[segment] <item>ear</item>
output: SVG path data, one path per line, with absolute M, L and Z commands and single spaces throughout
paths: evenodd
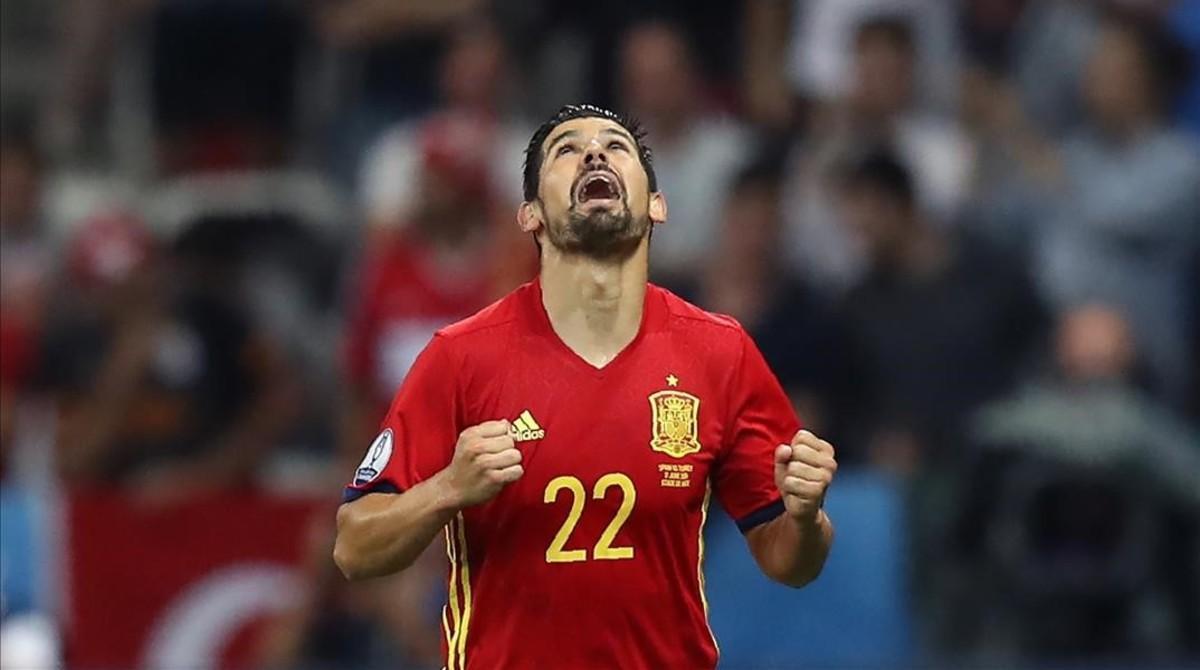
M 654 224 L 659 224 L 663 223 L 667 220 L 668 210 L 666 198 L 661 192 L 655 192 L 650 194 L 648 210 L 649 220 Z
M 543 227 L 543 215 L 540 206 L 536 201 L 532 202 L 526 201 L 521 204 L 517 212 L 517 222 L 522 232 L 529 233 L 535 233 Z

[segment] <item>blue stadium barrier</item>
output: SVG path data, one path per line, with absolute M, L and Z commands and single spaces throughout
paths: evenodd
M 901 484 L 887 477 L 872 473 L 842 471 L 827 496 L 826 507 L 835 523 L 837 539 L 820 579 L 799 591 L 770 582 L 757 568 L 738 529 L 723 512 L 710 515 L 706 544 L 706 571 L 711 623 L 721 649 L 721 668 L 732 670 L 768 668 L 834 668 L 893 667 L 910 664 L 916 659 L 906 585 L 906 525 Z
M 38 508 L 35 499 L 22 489 L 10 486 L 0 486 L 0 618 L 39 610 L 44 604 L 44 595 L 41 591 L 44 561 L 40 554 Z

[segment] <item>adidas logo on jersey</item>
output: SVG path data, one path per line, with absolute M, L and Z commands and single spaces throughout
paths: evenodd
M 512 421 L 509 431 L 515 442 L 521 442 L 542 439 L 545 434 L 545 430 L 541 428 L 528 410 L 524 410 L 516 419 Z

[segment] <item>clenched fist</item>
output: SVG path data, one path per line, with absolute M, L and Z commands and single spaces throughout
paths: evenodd
M 800 430 L 793 438 L 790 445 L 780 445 L 775 452 L 775 481 L 782 494 L 787 513 L 795 519 L 805 521 L 814 520 L 822 506 L 826 492 L 837 469 L 833 445 L 806 430 Z
M 466 429 L 459 436 L 452 461 L 444 472 L 447 485 L 455 499 L 456 507 L 467 507 L 485 502 L 496 496 L 504 487 L 523 476 L 522 455 L 515 447 L 514 440 L 510 433 L 510 424 L 506 419 L 485 422 Z

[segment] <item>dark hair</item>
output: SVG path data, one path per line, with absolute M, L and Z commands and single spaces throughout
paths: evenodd
M 23 109 L 13 109 L 5 108 L 0 114 L 0 148 L 4 152 L 18 155 L 37 170 L 42 166 L 42 154 L 35 135 L 35 126 L 32 115 Z
M 560 125 L 571 120 L 585 118 L 601 118 L 613 121 L 629 132 L 636 144 L 640 161 L 647 175 L 649 190 L 654 193 L 657 189 L 657 181 L 653 166 L 651 151 L 645 142 L 645 131 L 635 119 L 592 105 L 583 104 L 579 105 L 565 105 L 535 131 L 525 151 L 523 171 L 523 196 L 526 201 L 533 201 L 538 195 L 540 169 L 544 159 L 542 145 L 553 130 Z
M 859 22 L 856 28 L 854 42 L 857 47 L 861 47 L 863 43 L 871 39 L 880 38 L 892 46 L 910 53 L 915 50 L 915 38 L 911 21 L 907 15 L 901 14 L 877 14 L 868 17 Z
M 843 188 L 853 189 L 860 188 L 870 188 L 879 190 L 902 201 L 907 206 L 911 206 L 915 201 L 915 194 L 911 173 L 907 166 L 887 147 L 874 147 L 847 161 L 840 172 L 840 182 Z

